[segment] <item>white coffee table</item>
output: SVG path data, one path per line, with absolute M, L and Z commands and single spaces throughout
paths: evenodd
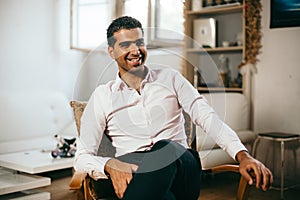
M 74 158 L 52 158 L 52 157 L 49 151 L 46 152 L 38 150 L 32 150 L 23 152 L 9 153 L 0 155 L 0 166 L 3 167 L 0 171 L 0 195 L 6 195 L 12 193 L 22 191 L 26 191 L 22 193 L 29 194 L 22 197 L 9 197 L 9 199 L 50 199 L 50 193 L 44 192 L 40 193 L 32 190 L 33 189 L 50 185 L 51 183 L 50 178 L 33 175 L 39 173 L 51 171 L 68 168 L 72 168 Z
M 25 172 L 30 174 L 34 174 L 51 171 L 68 168 L 70 168 L 73 166 L 73 162 L 74 158 L 52 158 L 50 152 L 46 152 L 38 150 L 34 150 L 30 151 L 20 152 L 4 154 L 0 155 L 0 166 L 22 172 Z
M 43 199 L 50 199 L 50 194 L 46 192 L 40 193 L 36 192 L 38 191 L 33 192 L 27 191 L 29 190 L 40 187 L 47 186 L 51 184 L 51 182 L 50 178 L 47 178 L 33 175 L 29 175 L 11 172 L 13 171 L 6 169 L 0 169 L 0 195 L 3 195 L 0 199 L 16 199 L 14 198 L 20 199 L 21 196 L 27 196 L 28 199 L 29 194 L 34 195 L 29 197 L 31 197 L 31 200 L 33 196 L 43 197 Z M 21 191 L 26 191 L 22 193 L 27 193 L 27 195 L 23 195 L 19 193 L 14 195 L 4 195 L 7 194 L 14 193 Z

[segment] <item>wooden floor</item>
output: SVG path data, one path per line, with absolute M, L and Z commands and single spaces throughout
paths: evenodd
M 201 190 L 199 199 L 204 200 L 235 200 L 236 196 L 237 189 L 240 176 L 234 173 L 228 173 L 224 174 L 219 174 L 206 178 L 209 179 L 202 182 L 204 182 Z M 264 191 L 260 190 L 253 186 L 250 186 L 248 200 L 280 200 L 280 190 L 270 189 L 272 190 Z M 292 189 L 286 190 L 284 193 L 284 200 L 298 200 L 300 196 L 300 187 Z
M 205 176 L 202 186 L 199 199 L 204 200 L 235 200 L 235 194 L 237 189 L 239 177 L 237 174 L 228 173 L 230 174 L 220 174 L 212 176 Z M 51 200 L 71 200 L 76 199 L 76 194 L 72 191 L 68 190 L 68 184 L 71 178 L 71 170 L 62 170 L 54 173 L 44 174 L 43 175 L 51 177 L 52 181 L 51 186 L 45 187 L 40 190 L 51 192 Z M 266 192 L 259 190 L 251 186 L 249 194 L 249 200 L 280 200 L 280 190 L 270 190 Z M 300 188 L 295 188 L 284 191 L 285 200 L 298 200 L 300 196 Z
M 45 173 L 39 175 L 50 177 L 51 179 L 51 185 L 40 189 L 43 191 L 46 191 L 51 193 L 51 199 L 54 200 L 76 200 L 76 194 L 75 192 L 68 189 L 68 186 L 71 179 L 72 174 L 72 170 L 71 169 L 67 169 L 65 170 L 61 170 L 53 172 Z

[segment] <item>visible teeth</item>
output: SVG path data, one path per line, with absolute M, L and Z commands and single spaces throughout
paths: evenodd
M 137 59 L 128 59 L 133 62 L 138 62 L 139 61 L 138 57 Z

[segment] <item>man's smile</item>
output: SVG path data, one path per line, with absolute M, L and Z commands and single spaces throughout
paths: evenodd
M 135 66 L 138 65 L 142 64 L 142 59 L 143 61 L 142 57 L 143 59 L 143 55 L 140 54 L 139 56 L 130 57 L 126 57 L 126 60 L 130 62 L 130 64 Z

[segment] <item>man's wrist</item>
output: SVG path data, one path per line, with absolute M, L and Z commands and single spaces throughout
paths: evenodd
M 245 158 L 249 158 L 250 156 L 248 152 L 249 151 L 243 150 L 239 151 L 236 155 L 236 159 L 239 163 Z

